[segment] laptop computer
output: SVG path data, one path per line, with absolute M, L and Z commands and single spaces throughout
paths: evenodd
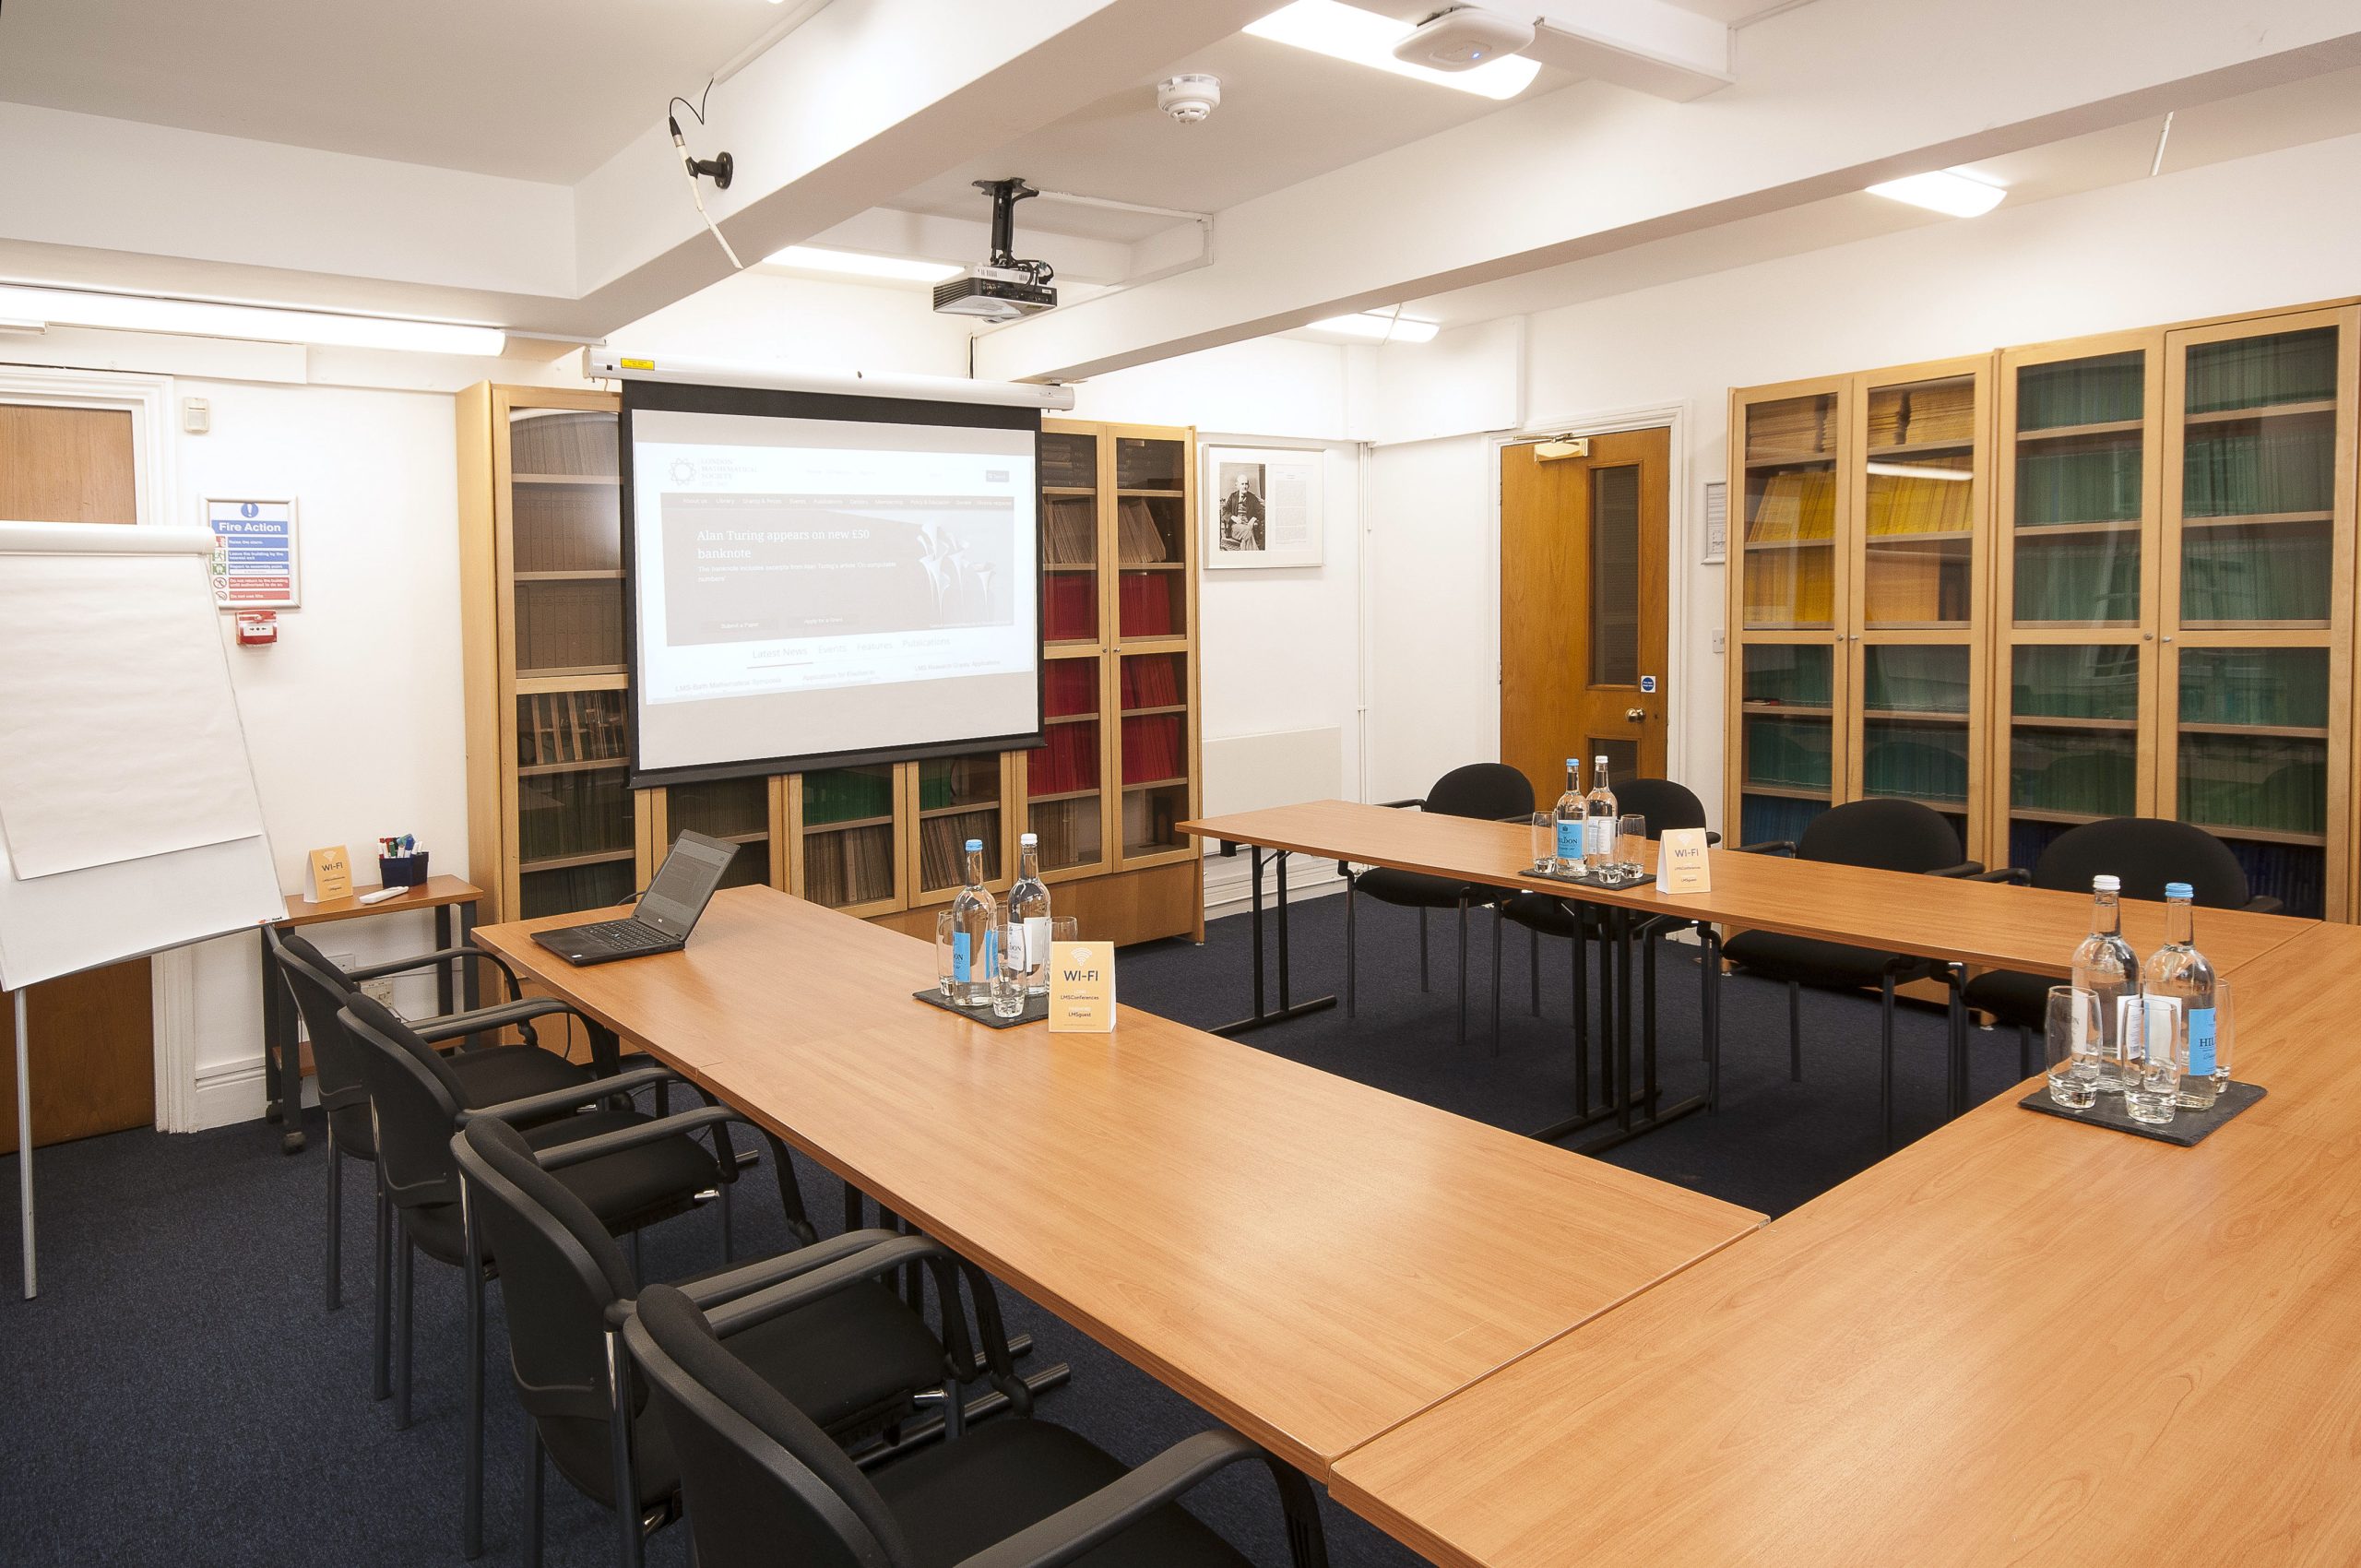
M 629 918 L 535 932 L 534 940 L 577 967 L 644 955 L 681 951 L 719 883 L 739 846 L 685 830 L 678 835 L 655 877 Z

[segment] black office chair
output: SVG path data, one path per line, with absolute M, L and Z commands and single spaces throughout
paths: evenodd
M 1348 862 L 1338 863 L 1347 887 L 1346 1004 L 1348 1017 L 1356 1013 L 1356 899 L 1361 892 L 1394 906 L 1418 911 L 1421 992 L 1430 986 L 1427 914 L 1430 909 L 1457 909 L 1459 923 L 1458 1039 L 1463 1046 L 1466 1041 L 1468 911 L 1472 904 L 1494 906 L 1497 942 L 1498 904 L 1510 896 L 1510 890 L 1385 867 L 1357 872 Z M 1431 814 L 1488 820 L 1528 820 L 1535 808 L 1531 783 L 1519 769 L 1500 763 L 1478 763 L 1452 769 L 1422 798 L 1385 802 L 1388 806 L 1420 809 Z M 1496 961 L 1494 1009 L 1498 1015 L 1498 966 Z
M 1729 938 L 1723 947 L 1726 958 L 1745 971 L 1787 984 L 1792 1078 L 1801 1081 L 1800 990 L 1804 987 L 1850 992 L 1874 987 L 1880 992 L 1880 1103 L 1887 1145 L 1892 1146 L 1892 1049 L 1895 987 L 1902 982 L 1931 977 L 1949 987 L 1949 1021 L 1955 1053 L 1964 1039 L 1957 966 L 1937 960 L 1764 931 L 1750 931 Z M 1960 878 L 1981 873 L 1981 864 L 1964 861 L 1957 831 L 1944 816 L 1920 802 L 1896 799 L 1869 799 L 1839 804 L 1812 820 L 1799 841 L 1741 846 L 1749 852 L 1787 853 L 1805 861 Z M 1950 1108 L 1960 1110 L 1954 1092 Z
M 373 1398 L 389 1397 L 388 1334 L 393 1226 L 389 1203 L 375 1179 L 377 1157 L 359 1048 L 350 1040 L 337 1013 L 365 980 L 403 973 L 461 958 L 491 961 L 504 975 L 511 1003 L 522 997 L 516 975 L 503 961 L 481 947 L 454 948 L 348 971 L 334 966 L 306 937 L 273 927 L 264 932 L 310 1039 L 319 1099 L 327 1124 L 326 1307 L 337 1311 L 341 1301 L 342 1164 L 347 1158 L 365 1163 L 376 1194 L 373 1338 Z M 512 1099 L 588 1082 L 590 1071 L 530 1044 L 463 1048 L 446 1058 L 453 1069 L 486 1104 Z M 529 1021 L 519 1026 L 531 1037 Z
M 1213 1473 L 1243 1460 L 1265 1464 L 1280 1491 L 1294 1568 L 1325 1568 L 1324 1538 L 1311 1489 L 1300 1475 L 1246 1439 L 1222 1429 L 1190 1436 L 1133 1470 L 1067 1430 L 1033 1419 L 999 1420 L 864 1475 L 811 1420 L 732 1352 L 743 1333 L 876 1272 L 884 1247 L 724 1304 L 667 1285 L 647 1288 L 623 1330 L 636 1374 L 646 1379 L 679 1456 L 688 1519 L 699 1568 L 1041 1568 L 1068 1563 L 1093 1568 L 1243 1568 L 1246 1560 L 1180 1506 L 1177 1500 Z
M 640 1562 L 645 1520 L 660 1526 L 678 1515 L 679 1468 L 663 1425 L 646 1414 L 646 1388 L 613 1377 L 620 1324 L 641 1283 L 605 1226 L 563 1181 L 563 1172 L 587 1160 L 741 1118 L 724 1108 L 707 1108 L 540 1150 L 496 1115 L 474 1118 L 453 1144 L 470 1208 L 497 1263 L 507 1316 L 513 1384 L 530 1420 L 528 1556 L 537 1568 L 542 1558 L 542 1489 L 546 1457 L 581 1493 L 615 1513 L 625 1568 Z M 842 1446 L 849 1446 L 896 1430 L 925 1396 L 940 1400 L 946 1432 L 963 1428 L 960 1383 L 976 1375 L 955 1280 L 937 1257 L 936 1291 L 947 1313 L 943 1337 L 892 1291 L 871 1277 L 746 1332 L 731 1348 L 748 1367 Z M 893 1230 L 863 1230 L 814 1244 L 806 1224 L 796 1251 L 689 1282 L 704 1300 L 725 1301 L 818 1269 L 847 1255 L 897 1240 Z M 788 1153 L 772 1140 L 776 1170 L 789 1171 Z
M 2160 818 L 2118 817 L 2075 826 L 2053 840 L 2041 853 L 2030 873 L 2017 867 L 1988 873 L 1989 879 L 2071 892 L 2088 892 L 2096 874 L 2117 875 L 2124 897 L 2162 900 L 2166 883 L 2188 882 L 2200 907 L 2266 913 L 2282 913 L 2282 902 L 2273 897 L 2253 897 L 2243 867 L 2225 842 L 2195 825 Z M 1962 996 L 1965 1006 L 2016 1027 L 2021 1039 L 2021 1075 L 2030 1077 L 2035 1070 L 2034 1034 L 2046 1028 L 2047 992 L 2058 982 L 2052 977 L 1994 969 L 1968 980 Z
M 1578 1063 L 1578 1114 L 1586 1111 L 1591 1034 L 1588 980 L 1588 942 L 1605 932 L 1596 906 L 1545 892 L 1528 891 L 1513 893 L 1498 907 L 1502 919 L 1527 928 L 1531 941 L 1531 1015 L 1537 1017 L 1541 1011 L 1541 939 L 1545 934 L 1572 942 L 1572 1016 Z M 1668 829 L 1704 828 L 1707 820 L 1702 802 L 1685 786 L 1668 779 L 1643 778 L 1615 784 L 1619 814 L 1643 815 L 1652 842 Z M 1650 983 L 1646 991 L 1651 1031 L 1654 1018 L 1653 968 L 1655 939 L 1684 921 L 1647 921 L 1634 932 L 1649 939 Z M 1501 948 L 1496 940 L 1494 957 L 1496 992 L 1500 983 Z M 1708 832 L 1708 843 L 1719 844 L 1719 834 Z
M 468 1557 L 479 1555 L 481 1539 L 484 1281 L 494 1259 L 480 1236 L 452 1151 L 452 1140 L 470 1118 L 490 1114 L 519 1125 L 537 1149 L 646 1125 L 651 1119 L 627 1108 L 635 1090 L 679 1080 L 661 1067 L 642 1068 L 506 1102 L 485 1102 L 433 1047 L 433 1039 L 541 1014 L 575 1011 L 555 999 L 537 999 L 453 1017 L 430 1028 L 411 1026 L 367 995 L 355 995 L 341 1011 L 369 1087 L 381 1182 L 397 1218 L 394 1296 L 400 1318 L 395 1339 L 395 1396 L 397 1428 L 409 1424 L 413 1336 L 412 1258 L 417 1252 L 459 1269 L 467 1277 L 467 1438 L 463 1538 Z M 612 1232 L 627 1233 L 690 1210 L 718 1191 L 726 1208 L 739 1165 L 721 1124 L 706 1126 L 712 1152 L 682 1134 L 606 1153 L 567 1169 L 560 1178 Z M 780 1171 L 791 1220 L 807 1224 L 789 1171 Z M 601 1027 L 577 1013 L 597 1039 Z M 602 1051 L 612 1057 L 611 1035 Z

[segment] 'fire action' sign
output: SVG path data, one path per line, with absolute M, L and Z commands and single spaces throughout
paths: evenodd
M 299 604 L 295 503 L 291 500 L 210 500 L 206 503 L 207 522 L 216 540 L 210 577 L 217 607 L 225 610 L 291 609 Z

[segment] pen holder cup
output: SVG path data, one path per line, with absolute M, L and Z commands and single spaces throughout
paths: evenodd
M 396 857 L 379 856 L 378 861 L 382 885 L 388 888 L 418 886 L 428 881 L 428 851 L 420 851 L 409 855 Z

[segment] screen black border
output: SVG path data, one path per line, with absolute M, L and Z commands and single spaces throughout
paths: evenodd
M 1028 407 L 632 380 L 623 381 L 618 438 L 626 680 L 624 717 L 631 786 L 634 790 L 1016 750 L 1046 747 L 1046 627 L 1043 622 L 1039 485 L 1043 410 Z M 794 754 L 652 770 L 641 766 L 636 709 L 643 677 L 637 635 L 635 549 L 636 518 L 632 417 L 637 410 L 1030 431 L 1035 438 L 1036 557 L 1032 581 L 1036 614 L 1036 724 L 1030 731 L 855 751 Z

